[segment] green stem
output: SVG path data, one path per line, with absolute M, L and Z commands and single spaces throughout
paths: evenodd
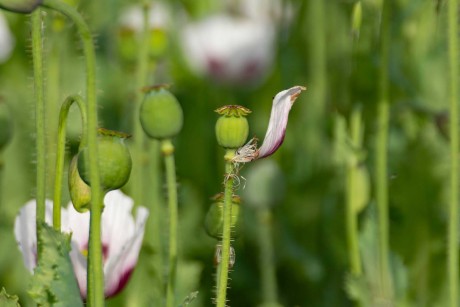
M 62 183 L 64 175 L 65 142 L 66 134 L 66 129 L 67 119 L 70 108 L 74 102 L 76 102 L 80 110 L 82 121 L 82 126 L 84 130 L 82 134 L 82 139 L 80 143 L 80 149 L 86 145 L 86 128 L 87 122 L 86 107 L 82 97 L 75 95 L 67 98 L 62 105 L 59 117 L 58 131 L 57 150 L 55 173 L 54 191 L 53 214 L 53 227 L 60 232 L 61 220 L 61 209 L 62 187 Z
M 359 167 L 359 160 L 356 158 L 347 165 L 346 192 L 346 199 L 347 203 L 346 208 L 346 221 L 348 248 L 351 273 L 355 276 L 361 276 L 362 271 L 358 240 L 358 213 L 356 209 L 359 204 L 355 204 L 355 200 L 360 196 L 355 195 L 356 187 L 356 174 Z M 361 114 L 359 111 L 354 111 L 350 123 L 351 127 L 350 131 L 352 150 L 359 150 L 362 146 Z
M 98 169 L 97 148 L 97 112 L 96 89 L 96 59 L 94 45 L 91 33 L 86 23 L 80 14 L 71 6 L 58 0 L 44 0 L 42 4 L 44 6 L 61 12 L 74 22 L 77 28 L 82 41 L 85 60 L 86 61 L 87 101 L 87 129 L 89 161 L 89 169 L 91 185 L 92 205 L 91 203 L 88 267 L 87 290 L 88 306 L 104 306 L 104 279 L 102 263 L 101 228 L 101 222 L 103 194 L 100 185 L 100 181 Z
M 225 156 L 226 163 L 225 170 L 226 176 L 224 194 L 223 223 L 222 248 L 222 258 L 218 268 L 217 299 L 217 307 L 226 307 L 226 296 L 228 280 L 229 270 L 230 244 L 231 242 L 231 227 L 232 205 L 232 201 L 234 181 L 233 175 L 234 173 L 234 169 L 231 160 L 235 154 L 235 150 L 228 149 Z
M 380 53 L 379 88 L 379 99 L 377 109 L 377 117 L 376 156 L 375 174 L 376 192 L 376 199 L 378 214 L 379 238 L 379 265 L 382 289 L 382 294 L 388 301 L 392 301 L 393 295 L 389 264 L 389 236 L 388 213 L 388 185 L 387 180 L 388 176 L 387 169 L 387 151 L 389 118 L 389 74 L 388 70 L 389 62 L 390 18 L 390 5 L 391 1 L 384 0 L 380 36 Z
M 132 188 L 133 186 L 133 198 L 136 205 L 144 203 L 143 177 L 147 170 L 145 166 L 146 161 L 144 154 L 145 135 L 140 124 L 139 118 L 140 114 L 140 106 L 144 96 L 141 88 L 147 86 L 148 72 L 148 56 L 150 35 L 149 30 L 148 17 L 149 5 L 147 1 L 143 1 L 143 28 L 140 47 L 138 52 L 136 78 L 135 89 L 135 102 L 133 116 L 134 147 L 133 156 L 133 160 L 142 162 L 133 165 Z
M 36 152 L 37 156 L 36 175 L 37 202 L 36 215 L 36 219 L 37 235 L 38 233 L 38 225 L 45 221 L 46 168 L 46 162 L 45 149 L 46 145 L 45 134 L 45 116 L 44 87 L 43 64 L 43 48 L 42 25 L 42 9 L 36 9 L 32 14 L 32 51 L 33 59 L 34 81 L 36 107 L 35 111 L 36 129 Z M 41 254 L 41 247 L 39 243 L 38 250 L 38 258 Z
M 278 305 L 278 300 L 276 274 L 274 256 L 274 250 L 272 240 L 272 214 L 270 208 L 263 208 L 257 211 L 257 215 L 259 232 L 260 256 L 260 261 L 261 277 L 263 301 L 265 306 L 274 306 Z
M 448 275 L 450 306 L 458 306 L 459 297 L 458 293 L 459 279 L 458 273 L 459 269 L 458 238 L 458 199 L 459 195 L 458 188 L 458 173 L 459 169 L 458 158 L 459 153 L 458 112 L 458 93 L 457 89 L 458 83 L 458 54 L 457 50 L 458 44 L 458 5 L 457 0 L 448 0 L 448 38 L 449 60 L 450 110 L 450 161 L 451 165 L 450 170 L 450 194 L 449 215 L 448 238 Z
M 169 265 L 167 282 L 166 301 L 166 307 L 174 307 L 175 284 L 177 261 L 177 241 L 178 215 L 177 192 L 174 154 L 174 147 L 170 140 L 168 139 L 161 142 L 161 148 L 165 162 L 166 176 L 168 195 L 169 226 L 169 260 L 168 265 Z

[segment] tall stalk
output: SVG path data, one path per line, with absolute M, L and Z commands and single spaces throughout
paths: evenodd
M 360 160 L 354 156 L 352 161 L 347 162 L 346 179 L 346 223 L 349 260 L 351 273 L 355 276 L 360 276 L 362 272 L 360 252 L 359 250 L 358 231 L 358 212 L 357 208 L 361 205 L 356 203 L 356 200 L 359 199 L 359 195 L 356 195 L 357 175 Z M 358 150 L 362 145 L 361 113 L 355 111 L 352 116 L 350 122 L 350 137 L 353 150 Z
M 457 0 L 448 0 L 448 34 L 449 68 L 450 106 L 450 161 L 451 165 L 450 170 L 450 192 L 449 215 L 448 238 L 448 263 L 447 267 L 448 271 L 449 297 L 450 307 L 458 306 L 459 298 L 458 292 L 459 282 L 459 267 L 458 263 L 459 259 L 458 248 L 458 199 L 459 195 L 458 188 L 458 176 L 459 166 L 458 162 L 459 154 L 458 111 L 458 75 L 459 71 L 458 66 L 458 4 Z
M 147 170 L 145 166 L 146 162 L 145 153 L 145 139 L 146 139 L 139 121 L 140 114 L 139 113 L 141 103 L 144 96 L 141 88 L 147 86 L 148 72 L 149 33 L 148 15 L 149 7 L 148 1 L 142 1 L 143 27 L 137 61 L 135 91 L 135 102 L 133 116 L 134 149 L 133 154 L 133 160 L 140 162 L 133 164 L 132 175 L 133 198 L 136 205 L 142 204 L 144 201 L 143 179 L 145 178 Z
M 43 61 L 42 10 L 38 8 L 31 14 L 32 30 L 32 50 L 34 79 L 35 101 L 36 102 L 35 113 L 36 143 L 36 153 L 37 157 L 36 172 L 36 197 L 37 201 L 36 216 L 37 235 L 39 233 L 38 226 L 45 221 L 46 173 L 46 161 L 45 150 L 46 146 L 45 133 L 45 111 L 44 88 Z M 39 242 L 38 251 L 38 258 L 41 254 L 41 247 Z
M 103 194 L 100 185 L 100 181 L 98 169 L 97 150 L 97 112 L 96 89 L 96 59 L 94 45 L 91 33 L 86 23 L 80 14 L 71 6 L 58 0 L 44 0 L 42 4 L 44 6 L 61 12 L 74 22 L 77 28 L 83 44 L 84 57 L 86 62 L 87 112 L 87 127 L 89 171 L 91 185 L 92 201 L 90 215 L 90 227 L 89 244 L 87 289 L 88 301 L 88 306 L 104 306 L 104 278 L 102 266 L 101 224 Z
M 377 122 L 375 179 L 376 189 L 376 199 L 378 215 L 379 239 L 379 266 L 382 290 L 382 294 L 386 300 L 393 301 L 393 290 L 389 264 L 389 233 L 388 210 L 388 185 L 387 181 L 388 177 L 387 167 L 388 149 L 389 109 L 389 52 L 390 30 L 390 17 L 391 1 L 384 0 L 380 34 L 380 67 L 378 79 L 379 85 L 379 95 L 377 109 Z
M 168 264 L 168 278 L 166 296 L 166 306 L 171 307 L 175 306 L 174 300 L 175 292 L 175 286 L 177 262 L 177 243 L 178 215 L 177 192 L 174 153 L 174 147 L 170 140 L 166 139 L 161 142 L 161 150 L 164 157 L 166 175 L 166 179 L 168 195 L 169 228 L 169 241 Z

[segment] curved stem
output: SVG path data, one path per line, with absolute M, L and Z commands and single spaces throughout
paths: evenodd
M 45 126 L 44 119 L 45 113 L 43 63 L 43 46 L 41 9 L 36 9 L 32 14 L 32 49 L 33 61 L 34 83 L 36 106 L 35 112 L 36 136 L 36 153 L 37 157 L 36 174 L 36 196 L 37 200 L 36 219 L 37 235 L 38 233 L 38 225 L 45 221 L 45 210 L 46 176 L 46 164 L 45 149 L 46 145 L 45 136 Z M 41 245 L 39 242 L 38 251 L 38 258 L 41 254 Z
M 459 143 L 458 120 L 458 75 L 459 71 L 458 66 L 458 4 L 457 0 L 448 0 L 448 29 L 449 59 L 450 111 L 450 161 L 451 165 L 450 170 L 450 195 L 449 214 L 448 237 L 448 277 L 450 306 L 458 306 L 459 294 L 458 295 L 459 279 L 458 273 L 459 269 L 458 260 L 459 262 L 458 245 L 458 199 L 459 195 L 458 186 L 459 181 L 458 178 L 459 165 L 458 160 Z
M 381 59 L 379 74 L 379 99 L 377 109 L 377 121 L 378 125 L 377 129 L 376 160 L 375 171 L 376 195 L 376 199 L 378 214 L 379 238 L 379 265 L 382 289 L 384 297 L 390 301 L 393 299 L 393 294 L 389 263 L 389 236 L 388 213 L 388 186 L 387 159 L 388 155 L 387 151 L 389 118 L 389 73 L 388 69 L 389 63 L 390 19 L 390 9 L 391 1 L 384 0 L 381 27 L 380 55 Z
M 222 246 L 222 258 L 218 268 L 217 285 L 217 307 L 226 307 L 226 296 L 228 280 L 229 270 L 230 244 L 231 242 L 231 226 L 232 206 L 232 202 L 234 179 L 232 175 L 234 174 L 234 169 L 231 160 L 235 154 L 235 150 L 228 149 L 225 156 L 226 164 L 225 169 L 226 177 L 224 193 L 223 223 Z
M 86 130 L 87 118 L 85 104 L 82 97 L 77 95 L 67 97 L 62 106 L 59 117 L 58 131 L 57 150 L 55 173 L 54 191 L 53 214 L 53 228 L 60 231 L 61 221 L 61 208 L 62 186 L 64 171 L 65 145 L 67 119 L 70 108 L 75 101 L 80 109 L 83 130 L 82 137 L 80 144 L 80 149 L 86 145 Z
M 174 307 L 175 283 L 177 260 L 177 235 L 178 213 L 177 195 L 176 178 L 174 156 L 174 147 L 170 140 L 163 140 L 161 144 L 161 149 L 164 156 L 165 164 L 168 195 L 169 226 L 169 260 L 168 279 L 166 295 L 166 307 Z
M 104 306 L 104 278 L 102 266 L 101 225 L 102 206 L 103 194 L 100 185 L 100 181 L 98 169 L 97 150 L 97 114 L 96 91 L 96 59 L 94 45 L 89 28 L 80 14 L 71 6 L 58 0 L 44 0 L 41 5 L 61 12 L 74 22 L 77 28 L 83 44 L 84 57 L 86 62 L 87 100 L 87 130 L 89 170 L 90 176 L 92 201 L 90 215 L 90 225 L 88 265 L 87 292 L 88 302 L 89 306 Z

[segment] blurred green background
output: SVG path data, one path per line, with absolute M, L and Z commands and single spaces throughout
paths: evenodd
M 192 291 L 200 292 L 190 306 L 211 306 L 214 286 L 213 256 L 216 240 L 206 235 L 203 224 L 212 196 L 222 190 L 224 151 L 218 147 L 214 134 L 215 109 L 226 104 L 240 104 L 254 111 L 249 117 L 250 134 L 263 138 L 270 114 L 272 98 L 278 92 L 295 85 L 304 85 L 308 88 L 293 106 L 283 146 L 270 159 L 278 168 L 276 189 L 261 187 L 255 173 L 264 161 L 258 161 L 244 166 L 238 194 L 242 195 L 242 233 L 234 242 L 236 262 L 231 275 L 229 298 L 230 306 L 257 306 L 262 304 L 257 211 L 254 205 L 259 197 L 263 206 L 271 206 L 273 238 L 279 301 L 283 306 L 353 306 L 346 290 L 348 263 L 345 230 L 344 164 L 337 158 L 334 135 L 335 119 L 339 116 L 347 119 L 356 107 L 361 106 L 365 128 L 363 165 L 369 168 L 371 193 L 369 204 L 360 215 L 360 224 L 373 213 L 373 171 L 379 59 L 379 37 L 382 0 L 363 0 L 361 26 L 352 28 L 353 9 L 357 2 L 352 0 L 266 1 L 281 7 L 267 15 L 274 29 L 273 58 L 267 60 L 267 73 L 249 82 L 231 82 L 208 75 L 197 75 L 188 65 L 187 50 L 182 43 L 182 32 L 188 24 L 225 10 L 237 15 L 238 1 L 216 2 L 208 0 L 152 1 L 154 9 L 161 2 L 169 16 L 169 22 L 152 30 L 152 45 L 149 70 L 149 83 L 170 83 L 184 110 L 184 128 L 175 141 L 179 196 L 180 234 L 177 303 L 182 302 Z M 390 248 L 400 262 L 405 282 L 401 296 L 408 306 L 442 306 L 446 277 L 446 191 L 449 167 L 447 125 L 447 77 L 446 6 L 443 0 L 393 0 L 391 6 L 390 77 L 391 116 L 389 136 Z M 11 294 L 18 294 L 24 307 L 32 304 L 26 293 L 29 278 L 13 235 L 14 218 L 23 204 L 35 196 L 35 147 L 34 108 L 29 20 L 28 16 L 3 12 L 16 42 L 9 59 L 0 64 L 0 97 L 10 108 L 14 129 L 13 141 L 0 153 L 4 162 L 0 191 L 0 284 Z M 102 127 L 132 133 L 134 91 L 138 36 L 134 30 L 122 26 L 121 17 L 128 8 L 139 2 L 124 0 L 80 1 L 77 5 L 93 31 L 97 46 L 99 121 Z M 48 183 L 48 197 L 52 197 L 52 184 L 54 176 L 54 139 L 60 103 L 70 94 L 85 92 L 83 62 L 80 43 L 74 26 L 47 10 L 45 28 L 47 101 Z M 108 301 L 107 306 L 155 306 L 162 286 L 158 282 L 159 273 L 151 264 L 152 259 L 162 253 L 153 244 L 152 223 L 163 223 L 158 229 L 165 232 L 166 214 L 152 211 L 144 245 L 136 271 L 126 289 L 118 296 Z M 76 151 L 80 132 L 78 110 L 73 110 L 69 127 L 69 156 Z

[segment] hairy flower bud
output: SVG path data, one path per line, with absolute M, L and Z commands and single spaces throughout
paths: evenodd
M 71 201 L 76 211 L 83 213 L 90 209 L 91 193 L 91 189 L 81 178 L 79 174 L 77 166 L 78 156 L 75 156 L 71 161 L 69 166 L 68 179 L 69 190 Z
M 210 207 L 205 219 L 205 229 L 208 235 L 217 239 L 221 239 L 223 230 L 223 216 L 224 196 L 222 192 L 213 197 L 213 202 Z M 239 196 L 235 195 L 232 198 L 232 217 L 231 219 L 232 237 L 237 237 L 239 234 L 240 204 L 240 200 Z
M 236 149 L 243 146 L 248 136 L 249 131 L 249 127 L 248 122 L 245 116 L 251 112 L 250 110 L 241 106 L 235 105 L 230 105 L 219 108 L 215 111 L 222 116 L 217 120 L 215 128 L 217 140 L 220 146 L 230 149 Z
M 98 154 L 98 162 L 101 186 L 108 191 L 117 189 L 123 186 L 128 181 L 132 166 L 132 160 L 128 149 L 123 140 L 129 136 L 126 134 L 103 129 L 99 129 L 99 134 L 97 146 Z M 88 148 L 86 147 L 78 154 L 78 171 L 83 181 L 90 185 L 89 165 L 88 156 Z
M 164 85 L 160 85 L 149 88 L 140 107 L 140 122 L 145 132 L 149 137 L 157 139 L 164 139 L 173 137 L 179 133 L 183 125 L 183 111 L 176 97 L 167 90 Z

